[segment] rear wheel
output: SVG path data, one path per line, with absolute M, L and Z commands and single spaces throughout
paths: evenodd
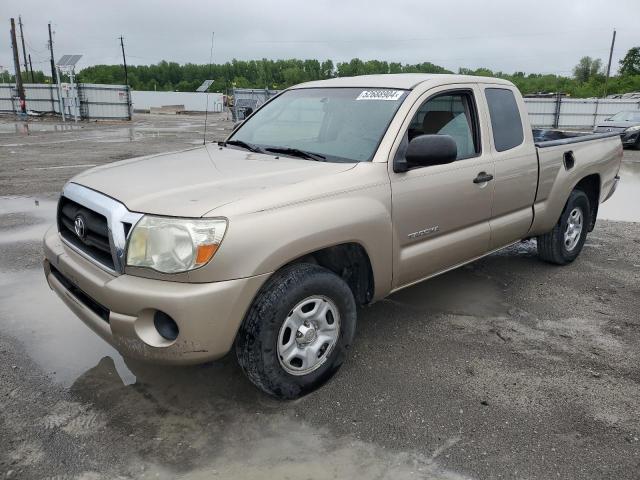
M 566 265 L 576 259 L 582 250 L 586 237 L 591 217 L 589 200 L 586 194 L 580 190 L 575 190 L 571 193 L 559 220 L 552 231 L 537 237 L 537 243 L 538 255 L 542 260 L 560 265 Z
M 352 292 L 344 280 L 329 270 L 313 264 L 294 264 L 276 273 L 261 290 L 247 314 L 236 339 L 236 353 L 240 366 L 251 381 L 268 394 L 284 399 L 297 398 L 317 388 L 333 376 L 343 362 L 355 334 L 356 316 L 356 306 Z

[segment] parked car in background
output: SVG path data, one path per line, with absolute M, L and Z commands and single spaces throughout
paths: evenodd
M 640 111 L 621 111 L 594 127 L 594 133 L 598 133 L 615 132 L 620 134 L 623 145 L 635 148 L 640 150 Z

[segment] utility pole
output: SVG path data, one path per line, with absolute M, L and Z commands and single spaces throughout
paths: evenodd
M 123 36 L 118 37 L 120 40 L 123 58 L 124 69 L 125 79 L 125 85 L 129 86 L 128 85 L 128 77 L 126 59 L 125 53 L 123 40 Z
M 57 82 L 56 75 L 56 71 L 54 57 L 53 46 L 51 26 L 51 22 L 48 23 L 49 45 L 48 45 L 50 52 L 50 62 L 51 66 L 52 84 L 56 84 Z
M 29 62 L 30 71 L 32 83 L 35 83 L 34 73 L 33 71 L 31 58 L 30 54 L 28 54 L 28 58 Z
M 615 43 L 616 35 L 616 31 L 614 28 L 612 39 L 609 56 L 607 68 L 605 81 L 603 98 L 606 98 L 607 94 L 607 86 L 610 74 L 611 65 L 613 52 Z
M 26 104 L 24 90 L 21 75 L 19 58 L 16 35 L 15 24 L 14 18 L 10 18 L 11 28 L 11 32 L 13 55 L 14 59 L 15 75 L 16 87 L 18 95 L 20 99 L 20 109 L 24 114 L 26 111 Z
M 20 33 L 22 45 L 23 52 L 24 66 L 25 74 L 29 73 L 28 72 L 27 56 L 26 52 L 24 36 L 23 31 L 23 25 L 21 20 L 21 16 L 19 16 L 19 21 Z

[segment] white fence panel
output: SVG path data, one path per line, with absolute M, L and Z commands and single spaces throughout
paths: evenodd
M 530 122 L 533 127 L 544 127 L 553 125 L 556 105 L 555 99 L 529 99 L 525 98 L 525 103 L 527 107 Z
M 14 88 L 14 84 L 0 84 L 0 112 L 7 112 L 14 111 L 14 107 L 12 97 Z
M 636 100 L 616 99 L 583 99 L 561 98 L 558 106 L 558 98 L 524 98 L 532 126 L 550 128 L 591 129 L 600 122 L 620 111 L 640 110 L 640 101 Z
M 28 109 L 40 112 L 54 112 L 54 99 L 57 104 L 57 92 L 55 92 L 55 97 L 52 87 L 46 84 L 24 84 L 25 94 L 28 100 Z
M 136 110 L 148 110 L 152 107 L 161 107 L 165 105 L 184 105 L 186 111 L 205 111 L 207 103 L 207 94 L 200 92 L 176 92 L 130 91 L 124 85 L 77 84 L 81 105 L 81 117 L 91 119 L 131 119 L 131 103 Z M 630 110 L 640 110 L 640 99 L 575 99 L 574 98 L 524 98 L 531 125 L 538 128 L 565 128 L 589 130 L 601 121 L 621 111 Z M 42 112 L 59 112 L 58 92 L 57 85 L 39 84 L 25 84 L 25 92 L 27 109 Z M 255 109 L 279 91 L 272 90 L 252 89 L 235 89 L 233 93 L 234 97 L 234 118 L 241 119 L 244 114 L 240 110 L 247 108 Z M 20 104 L 13 98 L 15 94 L 15 84 L 0 84 L 0 112 L 17 112 Z M 223 112 L 224 106 L 222 93 L 210 93 L 208 111 L 213 112 Z
M 84 84 L 80 84 L 79 92 L 81 104 L 82 118 L 101 119 L 130 119 L 130 101 L 128 89 L 124 86 L 120 85 Z
M 84 119 L 103 119 L 126 120 L 130 119 L 130 105 L 128 87 L 121 85 L 81 84 L 76 84 L 80 103 L 80 116 Z M 58 101 L 59 91 L 57 85 L 41 84 L 24 84 L 27 110 L 46 113 L 60 113 L 59 100 Z M 19 102 L 12 98 L 15 94 L 15 84 L 0 84 L 0 112 L 19 112 Z M 69 96 L 68 92 L 62 95 L 64 99 Z
M 176 92 L 154 91 L 141 91 L 131 90 L 133 109 L 137 111 L 143 110 L 148 110 L 153 107 L 160 107 L 170 105 L 184 105 L 186 111 L 204 112 L 207 108 L 207 94 L 203 92 Z M 222 112 L 224 108 L 223 98 L 223 94 L 214 92 L 208 94 L 208 112 Z

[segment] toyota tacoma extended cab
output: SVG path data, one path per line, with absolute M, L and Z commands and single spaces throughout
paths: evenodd
M 575 261 L 595 223 L 599 204 L 614 194 L 623 150 L 618 133 L 580 135 L 531 129 L 521 95 L 511 82 L 499 79 L 456 75 L 399 74 L 365 76 L 310 82 L 287 89 L 251 114 L 225 141 L 183 151 L 127 160 L 94 168 L 72 178 L 64 187 L 58 204 L 57 223 L 44 236 L 44 268 L 49 285 L 78 317 L 125 356 L 162 363 L 191 364 L 219 359 L 233 349 L 244 372 L 257 387 L 278 398 L 295 398 L 311 391 L 330 378 L 343 362 L 355 336 L 357 307 L 375 302 L 397 291 L 477 259 L 526 238 L 536 238 L 540 259 L 561 266 Z

